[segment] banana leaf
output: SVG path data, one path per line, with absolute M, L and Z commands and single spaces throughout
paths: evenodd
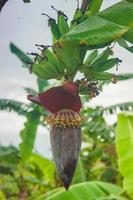
M 123 183 L 124 189 L 130 196 L 132 200 L 133 198 L 133 114 L 129 113 L 122 113 L 118 115 L 118 123 L 116 133 L 116 147 L 118 158 L 119 167 L 122 174 L 124 178 Z
M 36 198 L 36 200 L 67 200 L 84 200 L 82 199 L 89 200 L 99 200 L 103 198 L 108 199 L 106 198 L 111 196 L 109 195 L 119 195 L 122 193 L 122 189 L 119 187 L 115 185 L 109 183 L 94 181 L 90 182 L 85 182 L 73 185 L 67 192 L 63 189 L 58 190 L 53 193 L 48 195 L 48 197 L 46 197 L 46 195 L 41 196 L 41 197 Z M 45 197 L 47 198 L 44 198 Z
M 39 124 L 40 114 L 38 111 L 39 110 L 36 110 L 32 111 L 28 113 L 27 114 L 27 120 L 22 131 L 20 133 L 21 141 L 20 146 L 19 144 L 21 159 L 22 157 L 21 162 L 22 164 L 26 162 L 30 157 L 32 155 L 32 151 L 34 146 L 36 133 L 37 132 L 37 128 Z
M 128 41 L 133 42 L 133 14 L 133 2 L 131 1 L 126 1 L 124 0 L 106 9 L 95 16 L 88 16 L 88 19 L 78 25 L 71 30 L 65 35 L 62 38 L 62 40 L 69 42 L 71 41 L 82 44 L 90 45 L 94 46 L 95 45 L 105 44 L 112 41 L 116 40 L 121 37 L 125 37 Z
M 10 48 L 11 52 L 15 54 L 23 63 L 27 68 L 28 66 L 28 65 L 33 63 L 33 60 L 22 51 L 15 45 L 12 43 L 10 43 Z

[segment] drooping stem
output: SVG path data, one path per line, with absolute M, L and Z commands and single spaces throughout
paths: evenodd
M 0 13 L 2 9 L 5 4 L 8 0 L 1 0 L 0 3 Z
M 84 13 L 87 8 L 90 1 L 91 0 L 82 0 L 81 9 Z

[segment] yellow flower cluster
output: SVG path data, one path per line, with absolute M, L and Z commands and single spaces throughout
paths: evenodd
M 68 127 L 78 127 L 82 121 L 82 118 L 79 113 L 76 112 L 69 109 L 63 109 L 61 110 L 55 114 L 53 113 L 48 116 L 45 120 L 51 125 L 52 124 L 60 127 L 64 127 L 65 129 L 66 125 Z

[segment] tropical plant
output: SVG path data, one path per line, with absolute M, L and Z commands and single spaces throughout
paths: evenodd
M 124 190 L 128 193 L 132 200 L 133 198 L 133 114 L 131 113 L 122 113 L 118 115 L 118 123 L 116 133 L 116 147 L 119 160 L 118 159 L 119 167 L 119 168 L 124 178 L 123 183 Z
M 49 189 L 50 189 L 54 188 L 56 183 L 54 177 L 55 172 L 55 168 L 53 162 L 35 153 L 33 153 L 28 161 L 26 161 L 25 165 L 22 166 L 22 158 L 20 152 L 16 147 L 10 146 L 6 147 L 0 146 L 0 184 L 1 192 L 3 192 L 5 197 L 5 199 L 17 199 L 26 199 L 30 196 L 35 197 L 45 192 Z
M 20 132 L 21 139 L 22 141 L 20 145 L 20 153 L 22 158 L 24 162 L 29 158 L 32 153 L 33 148 L 34 146 L 37 129 L 37 127 L 41 124 L 43 120 L 42 116 L 44 116 L 46 115 L 46 111 L 31 103 L 32 104 L 28 104 L 14 100 L 6 99 L 0 99 L 0 110 L 13 111 L 14 111 L 20 115 L 25 116 L 27 121 L 26 122 L 24 125 L 24 129 Z M 48 87 L 48 83 L 49 82 L 38 79 L 37 81 L 38 91 L 40 92 Z M 27 93 L 37 94 L 37 91 L 36 91 L 31 88 L 23 88 L 25 89 Z
M 38 78 L 46 80 L 53 79 L 60 80 L 64 83 L 60 86 L 54 87 L 44 92 L 37 94 L 31 94 L 27 96 L 29 100 L 40 105 L 44 108 L 48 110 L 51 114 L 46 117 L 46 121 L 51 125 L 50 134 L 53 157 L 56 164 L 57 171 L 66 189 L 68 189 L 70 185 L 76 168 L 81 142 L 81 130 L 82 118 L 79 112 L 81 108 L 80 94 L 91 99 L 97 96 L 101 91 L 103 84 L 110 82 L 116 83 L 118 79 L 124 79 L 125 77 L 121 76 L 117 76 L 107 71 L 116 65 L 116 69 L 121 62 L 120 58 L 114 58 L 112 53 L 114 45 L 117 43 L 132 53 L 133 51 L 131 44 L 133 43 L 133 0 L 123 0 L 100 12 L 100 10 L 103 0 L 94 0 L 90 1 L 84 0 L 83 1 L 80 9 L 79 4 L 70 23 L 67 22 L 68 18 L 62 11 L 56 9 L 52 6 L 53 9 L 57 11 L 57 22 L 46 14 L 45 13 L 41 14 L 48 17 L 48 22 L 51 30 L 53 41 L 52 46 L 36 45 L 42 52 L 38 54 L 32 52 L 31 55 L 36 57 L 32 59 L 11 42 L 10 47 L 11 50 L 22 62 L 29 71 L 37 75 Z M 85 157 L 85 153 L 89 154 L 91 152 L 92 159 L 96 157 L 94 156 L 102 153 L 95 151 L 99 145 L 99 150 L 102 143 L 107 141 L 112 143 L 114 138 L 114 126 L 108 128 L 102 115 L 104 111 L 101 112 L 100 108 L 97 108 L 96 113 L 92 108 L 89 111 L 83 110 L 83 114 L 87 114 L 88 119 L 83 130 L 84 134 L 84 141 L 90 141 L 93 137 L 92 149 L 88 148 L 86 152 L 81 152 L 81 162 Z M 21 132 L 24 143 L 20 145 L 20 151 L 25 161 L 30 158 L 32 148 L 38 123 L 40 122 L 40 108 L 35 106 L 34 110 L 30 111 L 27 115 L 28 122 L 25 125 L 25 129 Z M 99 198 L 97 194 L 101 195 L 101 199 L 110 199 L 114 198 L 118 199 L 122 199 L 121 194 L 117 190 L 116 186 L 110 186 L 110 191 L 106 191 L 106 182 L 105 187 L 101 187 L 101 183 L 93 183 L 84 183 L 78 187 L 84 190 L 80 198 L 87 193 L 93 198 Z M 53 190 L 52 196 L 47 199 L 55 199 L 68 197 L 69 199 L 73 199 L 77 192 L 64 194 L 59 190 L 55 195 Z M 121 108 L 119 109 L 128 109 L 132 108 L 132 103 L 128 103 L 123 106 L 119 105 L 109 108 L 110 113 L 114 111 L 116 106 Z M 84 185 L 91 185 L 95 188 L 90 195 L 85 189 Z M 83 76 L 83 78 L 76 80 L 75 79 L 77 72 L 80 72 Z M 109 161 L 104 155 L 99 157 L 104 157 L 103 163 Z M 75 190 L 79 185 L 73 186 L 71 190 Z M 95 116 L 98 111 L 100 115 L 97 119 Z M 112 191 L 111 187 L 115 188 L 116 193 Z M 29 135 L 32 134 L 32 139 L 30 142 Z M 100 48 L 105 48 L 101 51 L 97 50 Z M 96 168 L 94 174 L 98 174 Z M 119 197 L 113 197 L 110 195 L 116 195 Z M 26 148 L 29 143 L 30 149 Z M 99 194 L 94 190 L 99 190 Z M 107 177 L 104 173 L 103 177 Z M 127 75 L 126 78 L 131 77 Z
M 118 168 L 116 160 L 116 154 L 114 144 L 115 134 L 115 130 L 116 122 L 114 122 L 114 125 L 109 126 L 105 119 L 105 115 L 115 114 L 121 110 L 125 110 L 129 111 L 133 110 L 133 102 L 118 104 L 103 108 L 104 107 L 99 107 L 93 108 L 85 107 L 82 111 L 82 115 L 84 115 L 86 119 L 82 125 L 84 148 L 82 148 L 80 155 L 80 160 L 73 180 L 73 184 L 88 181 L 94 180 L 105 181 L 116 184 L 121 185 L 122 178 L 118 171 Z M 51 190 L 51 189 L 61 185 L 57 178 L 54 174 L 54 166 L 52 162 L 45 158 L 38 155 L 34 154 L 34 150 L 35 136 L 36 132 L 33 133 L 33 125 L 29 117 L 28 122 L 29 126 L 26 125 L 24 131 L 25 137 L 23 137 L 19 150 L 19 151 L 13 147 L 1 147 L 1 159 L 0 157 L 1 163 L 0 162 L 1 170 L 1 181 L 5 183 L 1 190 L 5 193 L 7 198 L 20 195 L 20 189 L 17 185 L 17 181 L 19 181 L 21 175 L 22 184 L 24 180 L 24 182 L 28 191 L 28 196 L 35 199 L 38 195 L 43 197 L 46 195 L 40 195 L 47 190 Z M 34 104 L 25 104 L 15 101 L 7 99 L 9 100 L 0 99 L 0 110 L 14 111 L 19 114 L 27 117 L 27 113 L 34 112 L 35 107 Z M 46 124 L 42 122 L 41 118 L 43 118 L 44 111 L 40 110 L 40 121 L 38 121 L 38 125 L 46 126 Z M 39 84 L 40 86 L 49 87 L 48 83 L 42 83 L 44 84 Z M 37 190 L 32 193 L 32 188 L 36 185 Z M 13 187 L 16 192 L 12 191 L 10 186 L 11 182 Z M 12 179 L 15 174 L 19 174 L 16 179 Z M 5 160 L 8 158 L 10 158 L 9 162 L 5 164 Z M 38 186 L 43 181 L 46 183 L 42 186 Z M 33 89 L 26 88 L 26 91 L 32 91 Z M 14 160 L 17 154 L 19 156 L 15 162 Z M 40 177 L 38 173 L 45 175 Z M 6 174 L 2 172 L 7 169 Z M 84 97 L 81 102 L 85 102 Z M 13 174 L 9 172 L 13 170 Z M 12 158 L 14 155 L 14 159 Z M 23 131 L 19 132 L 22 133 Z

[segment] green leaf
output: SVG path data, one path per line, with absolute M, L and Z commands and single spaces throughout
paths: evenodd
M 88 200 L 100 200 L 100 198 L 105 197 L 107 197 L 111 195 L 109 194 L 119 195 L 122 191 L 123 190 L 119 187 L 115 185 L 103 182 L 91 181 L 93 182 L 86 182 L 74 185 L 70 187 L 69 191 L 64 191 L 64 189 L 58 191 L 53 194 L 49 195 L 48 198 L 44 198 L 47 200 L 79 200 L 83 199 Z M 44 199 L 43 195 L 41 198 L 37 198 L 37 200 L 44 200 Z
M 36 95 L 37 93 L 34 89 L 27 87 L 24 88 L 27 93 L 32 95 Z
M 56 193 L 64 189 L 60 188 L 57 188 L 55 189 L 54 189 L 50 191 L 46 192 L 48 193 L 42 194 L 40 197 L 40 195 L 34 199 L 33 198 L 29 200 L 44 200 Z
M 124 39 L 133 44 L 133 28 L 131 28 L 123 37 Z
M 116 133 L 116 146 L 118 158 L 119 166 L 121 172 L 124 178 L 123 182 L 124 190 L 127 191 L 131 198 L 132 200 L 133 198 L 133 115 L 130 113 L 122 113 L 118 115 L 118 123 Z
M 23 65 L 24 63 L 27 67 L 28 65 L 33 63 L 33 60 L 22 51 L 15 45 L 12 43 L 10 43 L 10 48 L 11 52 L 15 54 L 23 63 Z
M 39 92 L 43 92 L 45 88 L 49 85 L 48 81 L 44 80 L 38 78 L 37 80 L 37 84 L 38 86 Z
M 99 13 L 99 16 L 103 17 L 103 18 L 120 25 L 131 27 L 133 27 L 133 3 L 132 3 L 128 1 L 124 0 L 122 1 L 121 1 L 115 4 Z
M 131 73 L 125 73 L 121 74 L 118 74 L 117 78 L 118 76 L 118 80 L 123 81 L 121 80 L 125 80 L 132 79 L 133 78 L 133 74 Z
M 2 191 L 0 189 L 0 199 L 2 200 L 6 200 L 6 197 Z
M 99 14 L 99 16 L 103 17 L 103 18 L 120 25 L 127 26 L 131 28 L 133 28 L 133 2 L 129 2 L 129 1 L 124 0 L 106 9 Z M 128 31 L 124 36 L 125 38 L 127 33 L 128 34 Z M 131 30 L 130 28 L 129 31 Z M 133 36 L 132 37 L 133 39 Z
M 24 103 L 18 101 L 7 99 L 0 99 L 0 110 L 6 111 L 10 112 L 13 111 L 20 115 L 26 115 L 27 111 L 29 110 L 30 106 Z
M 17 148 L 13 146 L 5 146 L 7 147 L 3 146 L 0 146 L 0 160 L 3 165 L 7 167 L 13 166 L 17 167 L 15 166 L 18 162 L 19 160 L 19 152 Z M 12 168 L 13 170 L 13 167 Z
M 133 102 L 126 102 L 122 103 L 113 105 L 103 108 L 103 112 L 110 114 L 114 114 L 118 112 L 119 111 L 133 111 Z
M 90 17 L 86 20 L 74 28 L 62 37 L 62 41 L 63 40 L 66 42 L 74 42 L 79 44 L 94 45 L 106 44 L 107 43 L 115 40 L 120 37 L 124 34 L 129 30 L 129 27 L 123 26 L 109 21 L 101 17 L 97 16 L 94 16 Z
M 27 122 L 23 125 L 25 125 L 24 129 L 20 132 L 20 135 L 22 140 L 20 145 L 19 146 L 20 150 L 20 154 L 22 158 L 22 162 L 24 162 L 31 156 L 35 141 L 35 138 L 37 130 L 38 124 L 39 124 L 40 114 L 37 110 L 33 110 L 35 111 L 32 111 L 28 113 L 27 114 Z
M 46 181 L 52 182 L 52 179 L 54 182 L 55 167 L 54 163 L 50 160 L 41 156 L 37 154 L 32 154 L 31 159 L 30 157 L 30 162 L 35 164 L 40 168 L 43 173 L 44 177 Z
M 75 27 L 65 35 L 61 38 L 65 41 L 72 41 L 78 43 L 90 45 L 94 46 L 95 45 L 105 44 L 109 42 L 111 42 L 123 36 L 125 38 L 127 37 L 128 41 L 133 42 L 133 14 L 133 3 L 132 3 L 128 1 L 122 1 L 118 3 L 117 3 L 101 12 L 98 15 L 90 17 L 90 15 L 87 20 L 86 20 Z
M 91 15 L 98 13 L 100 9 L 103 2 L 103 0 L 92 0 L 92 2 L 91 0 L 88 8 L 89 14 L 93 14 Z

